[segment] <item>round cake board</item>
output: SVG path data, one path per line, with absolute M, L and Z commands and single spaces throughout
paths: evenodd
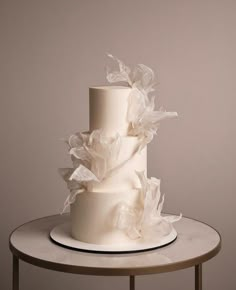
M 51 231 L 50 234 L 51 239 L 59 245 L 72 249 L 77 250 L 96 253 L 118 253 L 116 254 L 127 253 L 140 252 L 145 251 L 152 250 L 168 245 L 176 240 L 177 236 L 177 231 L 173 228 L 169 235 L 163 237 L 159 239 L 155 237 L 149 240 L 143 240 L 138 242 L 134 239 L 134 243 L 123 245 L 118 244 L 116 245 L 107 245 L 93 244 L 84 242 L 74 239 L 71 235 L 71 227 L 69 222 L 55 226 Z

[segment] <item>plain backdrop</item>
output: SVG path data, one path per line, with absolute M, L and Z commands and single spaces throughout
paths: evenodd
M 183 214 L 209 223 L 221 232 L 223 240 L 223 248 L 218 256 L 203 265 L 204 290 L 234 290 L 236 285 L 235 266 L 235 221 L 236 201 L 235 164 L 236 52 L 236 0 L 178 0 L 174 1 L 162 0 L 129 1 L 115 0 L 0 0 L 0 89 L 1 103 L 0 124 L 1 128 L 0 157 L 0 176 L 1 180 L 0 211 L 0 289 L 11 289 L 11 255 L 8 248 L 8 236 L 15 227 L 35 218 L 58 213 L 67 195 L 66 186 L 57 173 L 57 168 L 69 165 L 69 160 L 66 148 L 61 139 L 75 132 L 88 129 L 88 86 L 106 84 L 105 75 L 106 53 L 110 52 L 132 66 L 138 63 L 143 63 L 153 68 L 157 73 L 159 82 L 157 104 L 168 110 L 178 112 L 180 118 L 163 121 L 158 134 L 148 148 L 148 174 L 162 179 L 161 190 L 166 194 L 165 211 Z M 22 290 L 61 289 L 128 289 L 128 278 L 82 276 L 53 272 L 20 262 L 20 281 Z M 183 271 L 137 278 L 137 289 L 193 289 L 194 269 L 188 269 Z

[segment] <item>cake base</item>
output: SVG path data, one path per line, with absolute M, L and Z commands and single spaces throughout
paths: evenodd
M 155 237 L 149 240 L 134 240 L 134 243 L 127 245 L 108 245 L 92 244 L 79 241 L 75 239 L 71 236 L 71 226 L 70 222 L 58 225 L 53 228 L 50 233 L 50 237 L 53 241 L 59 245 L 76 250 L 97 253 L 114 253 L 114 254 L 139 252 L 151 250 L 159 248 L 168 245 L 176 240 L 177 236 L 177 231 L 173 228 L 170 234 L 158 239 Z

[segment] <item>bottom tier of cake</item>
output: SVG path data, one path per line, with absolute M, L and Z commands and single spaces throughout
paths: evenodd
M 127 244 L 135 242 L 122 230 L 118 229 L 115 225 L 115 221 L 118 208 L 124 203 L 133 207 L 139 206 L 139 190 L 132 190 L 124 192 L 107 193 L 97 192 L 85 192 L 78 195 L 75 202 L 71 206 L 70 214 L 71 216 L 71 227 L 72 237 L 82 242 L 104 245 L 115 244 Z

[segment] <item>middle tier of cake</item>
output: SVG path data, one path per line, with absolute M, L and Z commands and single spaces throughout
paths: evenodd
M 94 181 L 88 182 L 88 191 L 93 192 L 122 192 L 127 190 L 131 190 L 135 188 L 140 188 L 140 183 L 136 171 L 143 172 L 147 175 L 147 149 L 145 146 L 140 152 L 138 149 L 140 145 L 140 142 L 138 138 L 133 136 L 121 137 L 120 135 L 119 152 L 116 156 L 112 156 L 112 150 L 108 157 L 106 152 L 107 147 L 100 144 L 95 145 L 93 149 L 98 153 L 102 155 L 107 156 L 106 161 L 106 167 L 110 169 L 106 177 L 99 182 Z M 98 166 L 96 159 L 91 161 L 91 170 L 95 172 L 94 168 Z

